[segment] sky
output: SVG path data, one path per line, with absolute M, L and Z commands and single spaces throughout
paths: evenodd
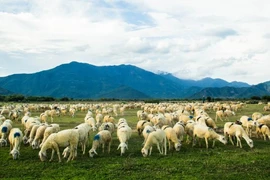
M 98 66 L 128 64 L 136 66 L 155 73 L 162 72 L 171 73 L 178 78 L 199 80 L 206 77 L 219 78 L 229 81 L 240 81 L 252 84 L 256 84 L 270 80 L 270 0 L 168 0 L 164 1 L 158 0 L 0 0 L 0 77 L 21 73 L 32 73 L 53 68 L 59 65 L 73 61 L 83 62 Z

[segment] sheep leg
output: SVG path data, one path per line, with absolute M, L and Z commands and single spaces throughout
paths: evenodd
M 233 146 L 234 144 L 234 143 L 232 139 L 232 137 L 233 136 L 229 135 L 230 142 L 231 142 Z
M 206 148 L 208 149 L 208 139 L 209 138 L 205 137 Z
M 164 142 L 164 151 L 165 151 L 164 155 L 168 154 L 167 153 L 167 139 L 165 137 Z
M 214 148 L 215 144 L 215 140 L 213 140 L 213 143 L 212 148 Z
M 152 151 L 152 145 L 149 149 L 149 157 L 151 155 Z
M 159 143 L 157 143 L 157 149 L 159 150 L 160 154 L 163 154 L 161 151 Z
M 110 153 L 110 149 L 111 143 L 110 141 L 108 144 L 108 153 Z

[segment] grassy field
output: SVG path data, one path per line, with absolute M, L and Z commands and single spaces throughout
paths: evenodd
M 53 162 L 41 162 L 38 156 L 39 150 L 33 150 L 29 145 L 22 145 L 21 150 L 21 157 L 17 160 L 13 160 L 9 153 L 9 147 L 0 147 L 0 179 L 201 179 L 270 179 L 270 140 L 266 141 L 253 137 L 255 147 L 251 150 L 244 140 L 242 142 L 244 148 L 241 149 L 228 143 L 226 146 L 216 141 L 216 146 L 207 150 L 203 141 L 202 147 L 197 146 L 193 147 L 189 144 L 183 143 L 180 152 L 171 151 L 165 156 L 159 154 L 155 146 L 151 156 L 144 158 L 141 153 L 143 138 L 138 136 L 134 130 L 134 132 L 129 143 L 129 148 L 124 156 L 120 156 L 120 150 L 117 150 L 119 143 L 116 137 L 116 133 L 113 134 L 113 141 L 110 154 L 106 153 L 102 154 L 99 148 L 98 152 L 99 154 L 93 158 L 88 157 L 89 146 L 87 149 L 87 154 L 82 155 L 79 147 L 77 159 L 66 164 L 66 162 L 59 163 L 56 155 Z M 62 129 L 72 128 L 84 121 L 85 112 L 78 112 L 74 118 L 67 116 L 55 117 L 55 123 L 59 123 Z M 248 105 L 242 111 L 237 112 L 236 116 L 229 118 L 229 121 L 234 121 L 243 115 L 251 116 L 254 111 L 262 112 L 263 105 Z M 126 111 L 124 118 L 127 119 L 131 127 L 135 130 L 136 125 L 137 121 L 136 113 L 138 109 L 132 109 Z M 207 113 L 214 119 L 215 114 L 212 110 Z M 14 127 L 23 127 L 19 122 L 15 122 Z M 224 122 L 219 121 L 218 126 L 222 129 Z M 90 146 L 95 132 L 92 131 Z M 32 115 L 40 115 L 40 111 Z M 118 116 L 117 120 L 124 116 Z

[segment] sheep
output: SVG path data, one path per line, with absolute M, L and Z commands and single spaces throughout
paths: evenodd
M 140 110 L 138 111 L 137 112 L 137 116 L 138 120 L 146 120 L 147 119 L 147 115 L 149 115 L 144 111 Z
M 177 122 L 173 127 L 174 130 L 176 134 L 178 139 L 181 141 L 183 141 L 185 133 L 185 126 L 183 122 Z
M 146 120 L 139 120 L 137 123 L 136 128 L 139 136 L 140 134 L 141 136 L 143 129 L 144 131 L 145 126 L 150 125 L 148 126 L 152 126 L 152 123 Z
M 155 126 L 158 128 L 162 128 L 161 127 L 166 124 L 165 116 L 163 114 L 159 113 L 160 114 L 156 114 L 151 120 L 151 121 L 154 125 Z
M 252 115 L 252 119 L 256 121 L 256 120 L 260 119 L 263 115 L 262 113 L 258 112 L 254 112 Z
M 22 131 L 18 128 L 12 128 L 10 131 L 8 139 L 9 139 L 10 145 L 10 153 L 12 156 L 14 160 L 18 159 L 20 155 L 20 147 L 22 142 L 23 136 L 23 135 Z
M 258 126 L 257 124 L 256 130 L 257 136 L 261 136 L 262 135 L 264 140 L 265 140 L 266 142 L 267 136 L 270 141 L 270 131 L 268 126 L 263 124 L 259 124 Z
M 225 111 L 221 110 L 216 111 L 216 115 L 215 120 L 217 123 L 217 118 L 218 118 L 222 121 L 223 121 L 222 117 L 225 117 L 226 121 L 227 120 L 229 116 L 234 116 L 235 114 L 235 112 L 230 110 L 228 110 L 226 109 Z
M 111 134 L 113 134 L 115 130 L 115 125 L 113 123 L 109 122 L 105 122 L 104 124 L 103 122 L 99 128 L 99 131 L 106 130 L 110 131 Z
M 60 131 L 57 133 L 52 133 L 47 139 L 42 146 L 40 151 L 39 152 L 39 157 L 41 161 L 45 161 L 46 159 L 46 150 L 48 149 L 52 149 L 52 151 L 50 160 L 52 162 L 55 151 L 56 151 L 58 156 L 59 162 L 61 162 L 61 158 L 60 154 L 59 147 L 65 147 L 69 146 L 70 148 L 70 154 L 68 159 L 67 162 L 74 159 L 77 152 L 77 148 L 79 140 L 79 134 L 77 130 L 75 129 L 67 129 L 65 130 Z
M 150 156 L 152 151 L 152 147 L 155 143 L 157 146 L 158 151 L 159 149 L 160 154 L 162 154 L 166 155 L 167 153 L 167 143 L 166 134 L 163 130 L 159 129 L 157 129 L 157 130 L 150 133 L 142 149 L 141 148 L 141 152 L 143 156 L 143 157 Z
M 257 122 L 258 121 L 251 120 L 253 119 L 247 116 L 242 116 L 239 121 L 241 122 L 243 127 L 246 131 L 249 137 L 253 136 L 252 135 L 252 130 L 255 129 Z
M 114 124 L 115 122 L 113 121 L 115 121 L 114 117 L 109 115 L 105 115 L 103 119 L 103 122 L 110 122 Z
M 38 118 L 31 117 L 27 119 L 24 125 L 24 130 L 25 128 L 23 140 L 24 144 L 27 144 L 28 139 L 31 131 L 32 127 L 37 124 L 41 124 Z
M 30 143 L 29 144 L 31 145 L 35 137 L 37 129 L 42 125 L 40 124 L 37 124 L 33 125 L 33 127 L 31 129 L 29 137 L 26 144 Z
M 121 155 L 120 153 L 121 157 L 125 152 L 125 149 L 128 149 L 128 141 L 130 138 L 132 134 L 132 129 L 127 125 L 120 125 L 122 126 L 118 126 L 117 132 L 117 136 L 118 138 L 120 143 L 117 149 L 117 150 L 121 148 Z
M 212 147 L 214 148 L 215 144 L 215 140 L 219 140 L 221 143 L 226 144 L 227 142 L 227 141 L 224 136 L 217 133 L 211 128 L 207 126 L 200 124 L 196 124 L 194 125 L 193 136 L 193 148 L 195 145 L 196 138 L 204 138 L 205 140 L 206 145 L 206 149 L 208 149 L 208 141 L 209 139 L 213 139 L 213 143 Z
M 144 138 L 144 142 L 141 144 L 144 145 L 150 133 L 156 130 L 152 125 L 146 125 L 144 128 L 142 133 Z
M 100 113 L 96 114 L 96 118 L 95 116 L 96 120 L 96 125 L 98 128 L 101 124 L 103 120 L 103 115 Z
M 0 127 L 0 138 L 1 136 L 0 142 L 0 146 L 7 146 L 7 141 L 10 131 L 12 128 L 12 121 L 10 120 L 5 120 Z
M 24 126 L 26 122 L 30 117 L 31 116 L 31 112 L 27 111 L 24 115 L 21 120 L 22 125 Z
M 34 149 L 38 149 L 41 141 L 42 141 L 42 140 L 44 133 L 45 129 L 49 126 L 47 123 L 41 123 L 37 129 L 36 132 L 35 136 L 31 144 L 33 150 Z
M 170 150 L 172 146 L 170 145 L 174 144 L 174 147 L 176 151 L 180 151 L 181 147 L 181 142 L 177 137 L 176 133 L 173 128 L 167 125 L 164 125 L 162 128 L 162 130 L 164 130 L 166 134 L 167 141 L 169 145 L 169 150 Z
M 48 118 L 48 113 L 42 112 L 44 113 L 41 113 L 39 117 L 40 117 L 41 122 L 42 122 L 46 123 Z
M 224 126 L 224 134 L 228 135 L 230 140 L 233 146 L 234 144 L 232 138 L 234 135 L 237 139 L 237 148 L 239 145 L 241 149 L 242 147 L 241 140 L 242 136 L 250 147 L 251 148 L 253 148 L 254 144 L 253 146 L 253 140 L 249 138 L 246 132 L 241 125 L 233 123 L 225 123 Z
M 99 146 L 102 145 L 102 150 L 104 154 L 105 145 L 109 146 L 108 147 L 108 153 L 110 153 L 110 148 L 112 141 L 112 137 L 110 131 L 106 130 L 101 130 L 103 131 L 98 132 L 94 137 L 92 145 L 92 147 L 89 151 L 89 155 L 90 157 L 94 157 L 95 153 L 97 156 L 98 154 L 96 151 Z
M 60 131 L 60 127 L 59 124 L 51 124 L 49 125 L 45 124 L 43 125 L 37 129 L 36 135 L 34 141 L 32 143 L 32 148 L 34 149 L 38 149 L 39 147 L 41 148 L 43 144 L 46 140 L 50 134 L 59 132 Z
M 80 124 L 73 129 L 77 129 L 79 133 L 79 142 L 77 143 L 81 144 L 82 148 L 82 151 L 84 155 L 85 153 L 86 147 L 89 140 L 89 136 L 91 128 L 91 126 L 87 123 L 82 123 Z M 70 151 L 70 148 L 68 147 L 66 148 L 65 148 L 62 154 L 64 157 L 65 159 Z
M 117 122 L 116 127 L 118 127 L 124 125 L 128 125 L 127 122 L 128 121 L 124 118 L 121 118 L 118 120 L 118 124 Z
M 85 119 L 85 123 L 89 124 L 94 132 L 95 131 L 97 130 L 96 123 L 95 119 L 92 117 L 88 117 Z
M 270 129 L 270 115 L 267 115 L 263 116 L 256 121 L 260 124 L 264 124 L 268 126 Z
M 193 120 L 188 120 L 185 126 L 185 133 L 187 134 L 186 139 L 186 143 L 188 144 L 192 141 L 188 138 L 192 138 L 193 141 L 193 135 L 194 125 L 197 123 Z

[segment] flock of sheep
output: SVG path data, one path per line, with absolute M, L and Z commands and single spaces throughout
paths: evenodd
M 59 162 L 63 161 L 61 157 L 67 158 L 67 162 L 76 158 L 78 149 L 85 154 L 91 140 L 89 138 L 91 132 L 97 132 L 92 139 L 92 146 L 88 152 L 89 156 L 93 157 L 98 154 L 97 152 L 100 146 L 104 152 L 106 147 L 109 154 L 113 136 L 115 132 L 119 143 L 117 150 L 120 150 L 120 155 L 123 155 L 128 149 L 128 143 L 134 131 L 144 138 L 142 145 L 141 152 L 143 157 L 150 156 L 152 152 L 153 147 L 157 147 L 159 153 L 165 155 L 170 151 L 180 151 L 183 142 L 190 143 L 195 147 L 197 143 L 201 144 L 199 139 L 204 139 L 207 149 L 209 140 L 213 142 L 212 147 L 215 147 L 215 141 L 219 141 L 224 144 L 227 144 L 228 140 L 233 144 L 242 148 L 241 140 L 244 139 L 250 148 L 254 147 L 252 137 L 256 136 L 261 137 L 265 140 L 270 139 L 270 115 L 264 115 L 258 112 L 254 112 L 251 117 L 244 115 L 238 120 L 234 122 L 228 122 L 228 117 L 235 115 L 235 112 L 240 111 L 246 106 L 242 103 L 162 103 L 158 104 L 146 103 L 113 104 L 108 103 L 92 104 L 84 104 L 68 105 L 64 104 L 44 105 L 23 104 L 6 106 L 1 107 L 0 122 L 0 147 L 10 145 L 10 153 L 14 159 L 19 159 L 21 144 L 28 144 L 34 149 L 40 149 L 38 155 L 41 161 L 46 161 L 48 149 L 51 153 L 50 161 L 52 161 L 56 152 Z M 73 118 L 78 111 L 86 112 L 83 122 L 73 128 L 60 130 L 60 125 L 54 122 L 54 117 L 61 115 L 69 115 Z M 137 109 L 137 123 L 133 130 L 126 118 L 124 118 L 126 109 Z M 223 128 L 218 128 L 216 124 L 217 120 L 224 121 L 224 117 L 226 121 Z M 15 120 L 21 120 L 22 128 L 12 127 Z M 210 110 L 216 111 L 216 116 L 214 120 L 206 113 Z M 40 116 L 35 117 L 31 116 L 31 112 L 38 112 L 42 111 Z M 59 152 L 61 148 L 64 148 L 63 152 Z M 118 119 L 119 114 L 123 117 Z M 20 117 L 20 113 L 25 114 Z

